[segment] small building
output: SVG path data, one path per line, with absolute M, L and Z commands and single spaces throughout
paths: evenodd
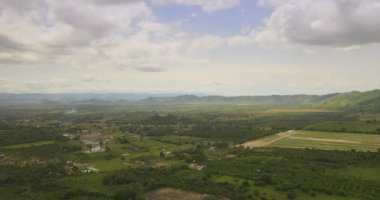
M 206 166 L 205 165 L 201 165 L 193 163 L 194 164 L 190 164 L 189 166 L 192 170 L 193 169 L 200 171 L 203 170 Z
M 67 114 L 74 114 L 78 112 L 77 109 L 70 109 L 72 110 L 68 110 L 64 113 Z
M 63 136 L 70 139 L 71 140 L 75 139 L 77 136 L 78 135 L 65 133 L 64 135 L 63 133 Z
M 99 171 L 99 169 L 98 169 L 93 166 L 90 166 L 85 169 L 81 170 L 82 173 L 86 173 L 87 174 L 91 173 L 95 173 Z
M 208 150 L 212 152 L 215 152 L 216 147 L 213 147 L 213 146 L 208 149 Z
M 100 170 L 98 169 L 93 166 L 89 166 L 88 168 L 87 166 L 87 169 L 92 171 L 93 172 L 97 172 Z

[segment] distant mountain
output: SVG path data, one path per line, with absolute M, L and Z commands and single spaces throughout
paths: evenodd
M 80 101 L 93 99 L 102 100 L 112 101 L 123 100 L 139 100 L 150 97 L 154 96 L 155 97 L 166 97 L 180 95 L 177 93 L 164 93 L 160 94 L 150 93 L 60 93 L 54 94 L 32 93 L 15 94 L 13 93 L 0 93 L 0 100 L 40 100 L 44 99 L 54 101 Z
M 315 107 L 321 108 L 332 109 L 346 109 L 367 110 L 380 111 L 380 90 L 373 90 L 371 91 L 363 92 L 359 92 L 355 91 L 351 92 L 338 94 L 322 101 L 315 105 Z
M 309 107 L 325 109 L 344 110 L 358 110 L 380 112 L 380 90 L 371 90 L 373 91 L 361 92 L 337 93 L 325 95 L 282 95 L 260 96 L 238 96 L 234 97 L 216 96 L 177 95 L 175 94 L 155 94 L 133 93 L 119 93 L 97 94 L 93 93 L 73 94 L 0 94 L 0 105 L 4 106 L 11 105 L 101 105 L 114 105 L 118 106 L 129 105 L 153 105 L 162 106 L 191 105 L 210 106 L 214 105 L 219 106 L 243 106 L 266 107 Z
M 211 96 L 199 97 L 192 95 L 182 95 L 184 96 L 168 97 L 152 97 L 135 102 L 136 104 L 155 105 L 219 105 L 237 105 L 260 106 L 274 106 L 295 107 L 299 107 L 310 106 L 330 97 L 332 95 L 325 95 L 321 96 L 315 95 L 283 95 L 261 96 L 241 96 L 233 97 L 215 96 Z

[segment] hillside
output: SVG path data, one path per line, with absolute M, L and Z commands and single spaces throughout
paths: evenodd
M 278 107 L 301 108 L 311 107 L 321 109 L 329 109 L 365 111 L 380 112 L 380 90 L 371 90 L 373 91 L 361 92 L 337 93 L 325 95 L 282 95 L 260 96 L 236 96 L 232 97 L 218 96 L 201 96 L 191 95 L 169 96 L 163 95 L 159 96 L 147 97 L 143 95 L 137 99 L 136 94 L 50 94 L 0 94 L 0 105 L 4 106 L 8 105 L 64 105 L 68 104 L 73 105 L 116 105 L 120 106 L 133 105 L 146 105 L 165 106 L 188 105 L 209 106 L 213 105 L 218 106 L 242 106 L 265 107 Z
M 352 91 L 354 92 L 343 93 L 336 95 L 326 99 L 315 105 L 315 107 L 321 108 L 332 109 L 358 109 L 365 110 L 380 111 L 380 90 L 371 90 L 373 91 L 362 92 Z
M 261 96 L 240 96 L 234 97 L 212 96 L 199 97 L 192 95 L 188 95 L 173 97 L 153 97 L 138 101 L 136 104 L 153 105 L 164 105 L 168 104 L 175 105 L 246 105 L 250 106 L 277 107 L 304 107 L 311 106 L 319 102 L 329 98 L 336 94 L 331 95 L 325 95 L 321 96 L 315 95 L 283 95 Z

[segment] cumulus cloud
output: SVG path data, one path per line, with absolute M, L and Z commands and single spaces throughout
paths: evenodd
M 167 25 L 160 23 L 156 22 L 149 20 L 151 21 L 140 21 L 142 22 L 138 23 L 138 27 L 145 32 L 150 34 L 153 36 L 158 36 L 156 37 L 165 36 L 169 33 L 170 30 L 170 27 Z
M 258 0 L 258 4 L 262 6 L 278 6 L 286 3 L 289 0 Z
M 45 1 L 39 0 L 27 0 L 29 1 L 21 0 L 0 0 L 0 5 L 2 5 L 0 8 L 0 10 L 4 10 L 6 8 L 11 8 L 20 12 L 28 11 L 34 8 L 39 4 L 43 3 Z
M 200 6 L 204 12 L 212 12 L 216 11 L 225 10 L 239 5 L 240 4 L 240 0 L 152 0 L 152 4 L 163 5 L 175 4 L 180 5 L 185 5 Z
M 92 0 L 93 2 L 104 5 L 113 5 L 128 4 L 137 2 L 140 0 Z M 88 0 L 84 0 L 86 1 Z
M 351 45 L 353 46 L 349 46 L 341 47 L 337 48 L 338 51 L 349 52 L 355 51 L 359 51 L 361 50 L 361 46 L 359 45 Z
M 1 13 L 0 22 L 2 27 L 0 31 L 11 32 L 16 34 L 25 34 L 25 30 L 30 34 L 35 34 L 33 39 L 37 42 L 46 43 L 58 46 L 63 44 L 67 45 L 78 44 L 88 44 L 94 40 L 114 34 L 122 34 L 131 31 L 131 25 L 133 20 L 140 20 L 154 19 L 151 10 L 146 3 L 135 1 L 120 1 L 121 4 L 114 4 L 119 1 L 106 1 L 94 0 L 90 1 L 82 0 L 74 1 L 64 0 L 60 1 L 46 0 L 32 0 L 28 1 L 14 0 L 0 0 L 2 5 L 0 9 Z M 23 41 L 28 37 L 18 37 Z
M 258 65 L 270 68 L 280 66 L 293 66 L 292 60 L 296 57 L 301 66 L 315 65 L 316 72 L 323 71 L 317 65 L 328 65 L 319 54 L 347 56 L 330 64 L 331 68 L 338 66 L 355 66 L 364 63 L 372 68 L 362 79 L 365 84 L 377 82 L 377 59 L 368 61 L 368 57 L 376 54 L 379 48 L 375 45 L 370 45 L 371 51 L 364 50 L 359 53 L 342 53 L 362 50 L 365 44 L 378 42 L 379 5 L 373 0 L 259 0 L 262 6 L 272 6 L 273 14 L 258 28 L 248 32 L 235 29 L 237 36 L 226 36 L 220 29 L 220 23 L 216 23 L 216 27 L 213 33 L 203 32 L 203 29 L 189 30 L 198 27 L 186 22 L 195 17 L 200 26 L 208 25 L 211 20 L 225 20 L 212 17 L 208 14 L 193 13 L 184 19 L 177 16 L 180 23 L 175 23 L 162 18 L 159 11 L 151 11 L 154 6 L 176 5 L 195 6 L 205 12 L 214 12 L 231 8 L 240 4 L 240 0 L 59 0 L 0 0 L 0 75 L 0 91 L 17 92 L 40 92 L 137 91 L 157 90 L 161 91 L 176 90 L 180 87 L 187 91 L 198 91 L 210 85 L 209 91 L 213 92 L 212 88 L 217 88 L 224 92 L 244 90 L 251 90 L 250 84 L 255 78 L 258 83 L 264 82 L 263 90 L 269 89 L 268 83 L 283 77 L 283 73 L 270 72 L 261 74 L 254 70 Z M 318 52 L 309 57 L 286 51 L 262 51 L 255 44 L 265 45 L 273 43 L 293 43 L 306 45 L 301 47 L 313 52 L 319 48 L 311 45 L 332 46 L 331 51 Z M 234 17 L 235 10 L 223 12 L 224 17 Z M 298 77 L 310 74 L 318 78 L 308 69 Z M 230 47 L 248 45 L 247 49 Z M 356 60 L 352 58 L 354 54 L 363 56 Z M 358 73 L 354 73 L 348 77 L 358 78 Z M 168 9 L 179 9 L 175 6 Z M 274 59 L 285 57 L 290 59 Z M 356 72 L 366 72 L 361 69 Z
M 227 40 L 227 44 L 230 46 L 242 46 L 249 45 L 253 44 L 253 38 L 248 35 L 237 35 L 235 36 L 229 37 L 225 40 Z
M 380 42 L 380 12 L 380 2 L 377 0 L 292 0 L 281 1 L 261 0 L 261 4 L 270 4 L 276 6 L 274 11 L 270 17 L 266 20 L 263 27 L 256 29 L 253 34 L 256 42 L 261 43 L 276 43 L 285 41 L 292 43 L 310 45 L 337 46 L 348 46 Z
M 134 67 L 135 70 L 142 72 L 162 72 L 167 71 L 163 68 L 159 67 L 152 67 L 146 66 L 144 67 Z
M 81 75 L 79 80 L 85 82 L 94 82 L 103 81 L 99 78 L 98 78 L 92 74 L 83 74 Z
M 0 0 L 1 4 L 0 27 L 0 66 L 21 65 L 37 66 L 56 65 L 76 68 L 97 67 L 116 67 L 121 64 L 132 66 L 150 65 L 158 57 L 165 59 L 173 50 L 182 46 L 179 40 L 169 38 L 170 27 L 160 23 L 155 20 L 150 7 L 143 1 L 114 0 L 110 1 L 96 0 L 82 0 L 74 1 L 64 0 L 60 1 L 48 0 L 31 0 L 26 2 L 19 0 Z
M 5 35 L 0 33 L 0 51 L 16 51 L 23 50 L 25 48 L 23 44 L 21 44 L 16 41 L 15 41 L 11 38 Z
M 209 50 L 214 49 L 223 45 L 225 41 L 224 38 L 214 35 L 206 35 L 198 38 L 196 38 L 190 42 L 188 50 L 189 52 L 193 52 Z
M 152 19 L 152 14 L 150 8 L 143 2 L 130 2 L 127 4 L 122 5 L 114 4 L 119 1 L 108 2 L 108 4 L 104 1 L 96 1 L 92 4 L 82 0 L 83 1 L 59 1 L 51 4 L 52 9 L 51 13 L 53 20 L 57 23 L 62 23 L 70 28 L 71 31 L 66 35 L 66 39 L 73 39 L 78 38 L 82 39 L 84 44 L 89 43 L 96 39 L 108 36 L 111 34 L 122 34 L 131 31 L 131 24 L 133 20 L 140 19 Z M 101 4 L 96 4 L 96 2 L 104 2 Z

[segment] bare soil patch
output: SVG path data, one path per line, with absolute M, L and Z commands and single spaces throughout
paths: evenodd
M 110 134 L 97 133 L 94 133 L 90 134 L 86 134 L 80 135 L 80 139 L 82 140 L 86 140 L 95 141 L 104 140 L 112 138 L 112 135 Z
M 265 138 L 257 140 L 250 141 L 237 145 L 237 147 L 251 148 L 255 148 L 264 147 L 269 145 L 275 142 L 284 138 L 292 136 L 294 133 L 294 131 L 292 130 L 288 130 L 290 131 L 282 132 L 274 135 L 277 137 L 273 137 L 273 139 L 268 140 L 268 138 Z
M 208 195 L 185 191 L 177 189 L 167 188 L 163 188 L 154 191 L 148 192 L 146 195 L 147 200 L 203 200 Z
M 350 143 L 359 144 L 362 142 L 349 140 L 339 139 L 335 139 L 319 138 L 305 137 L 289 136 L 291 137 L 287 137 L 293 139 L 305 140 L 316 141 L 327 142 L 344 143 Z

